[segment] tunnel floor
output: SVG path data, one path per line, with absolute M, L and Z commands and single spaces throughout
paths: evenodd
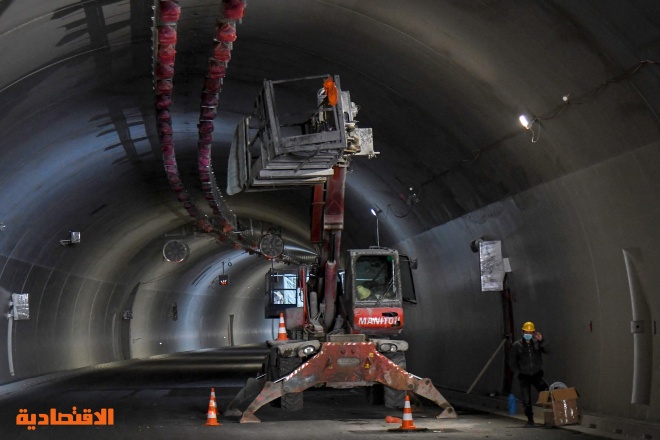
M 304 392 L 304 410 L 296 412 L 287 412 L 267 404 L 256 412 L 262 424 L 240 424 L 237 417 L 225 417 L 222 413 L 248 378 L 256 376 L 266 352 L 262 347 L 247 346 L 157 357 L 144 360 L 134 360 L 110 367 L 87 370 L 77 375 L 36 382 L 29 380 L 13 384 L 15 391 L 3 393 L 0 386 L 0 435 L 3 440 L 44 438 L 51 439 L 85 438 L 104 439 L 140 439 L 144 438 L 173 439 L 191 438 L 204 439 L 338 439 L 363 438 L 374 439 L 421 438 L 474 439 L 595 439 L 606 438 L 561 428 L 548 428 L 542 425 L 526 429 L 523 421 L 454 405 L 458 414 L 458 419 L 436 419 L 439 408 L 424 404 L 412 412 L 415 427 L 428 429 L 422 432 L 390 432 L 401 424 L 386 424 L 385 416 L 402 417 L 402 411 L 367 404 L 364 389 L 339 389 L 316 388 Z M 72 414 L 74 406 L 79 414 L 88 408 L 93 412 L 112 409 L 115 423 L 104 426 L 73 426 L 44 424 L 29 429 L 25 426 L 17 426 L 17 415 L 49 414 L 51 410 Z M 205 426 L 212 386 L 215 390 L 221 426 Z

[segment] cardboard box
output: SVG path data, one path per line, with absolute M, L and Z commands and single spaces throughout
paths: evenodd
M 553 390 L 540 392 L 537 403 L 544 407 L 544 420 L 546 425 L 551 426 L 558 426 L 579 423 L 579 414 L 577 406 L 577 399 L 579 396 L 575 388 L 562 388 Z

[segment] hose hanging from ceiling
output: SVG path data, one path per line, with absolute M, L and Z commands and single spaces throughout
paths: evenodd
M 155 106 L 157 118 L 157 129 L 163 157 L 163 162 L 167 179 L 171 187 L 190 216 L 194 218 L 198 227 L 208 233 L 213 232 L 215 228 L 199 210 L 183 184 L 178 168 L 173 139 L 172 120 L 170 110 L 172 104 L 173 80 L 175 67 L 177 35 L 177 24 L 181 14 L 181 8 L 177 1 L 171 0 L 156 0 L 155 7 L 154 45 L 155 49 L 154 64 L 154 76 Z M 226 234 L 220 233 L 220 238 L 225 240 Z
M 166 176 L 170 186 L 177 195 L 177 199 L 181 202 L 191 217 L 195 219 L 198 226 L 206 232 L 211 232 L 212 226 L 202 216 L 184 186 L 178 169 L 173 140 L 172 120 L 170 110 L 172 104 L 173 80 L 176 55 L 177 31 L 177 25 L 181 12 L 181 8 L 178 3 L 172 0 L 160 0 L 156 2 L 155 29 L 155 56 L 154 63 L 155 95 L 155 104 L 157 119 L 157 127 Z
M 198 171 L 204 196 L 215 215 L 220 216 L 222 231 L 226 233 L 236 229 L 236 218 L 225 202 L 220 189 L 217 184 L 211 165 L 212 133 L 214 129 L 213 121 L 217 114 L 217 107 L 221 90 L 233 47 L 233 43 L 236 39 L 236 24 L 243 18 L 245 5 L 242 0 L 223 0 L 214 37 L 211 57 L 209 58 L 207 71 L 201 96 L 199 121 L 198 126 Z
M 223 0 L 214 39 L 213 54 L 209 61 L 207 74 L 201 98 L 201 105 L 198 129 L 198 168 L 204 194 L 215 214 L 221 218 L 221 225 L 220 229 L 211 224 L 206 216 L 202 214 L 184 186 L 178 169 L 173 138 L 172 120 L 170 110 L 172 104 L 173 80 L 176 60 L 177 24 L 181 14 L 181 8 L 177 0 L 155 0 L 155 12 L 153 33 L 154 53 L 154 75 L 155 107 L 157 118 L 157 128 L 166 176 L 171 187 L 190 216 L 194 218 L 198 227 L 205 232 L 215 234 L 220 241 L 230 240 L 236 249 L 241 249 L 251 254 L 262 255 L 257 246 L 244 241 L 240 234 L 232 233 L 236 225 L 235 218 L 223 199 L 214 177 L 211 166 L 211 149 L 213 125 L 218 101 L 218 97 L 231 55 L 232 44 L 236 39 L 236 24 L 244 15 L 245 4 L 243 0 Z M 296 259 L 284 255 L 279 259 L 288 263 L 297 263 Z

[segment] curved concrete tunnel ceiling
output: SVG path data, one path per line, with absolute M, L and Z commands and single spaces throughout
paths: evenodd
M 640 282 L 649 293 L 660 281 L 651 269 L 660 257 L 659 213 L 660 13 L 656 1 L 452 1 L 250 0 L 240 23 L 219 102 L 213 137 L 213 170 L 221 188 L 226 185 L 229 148 L 236 123 L 251 112 L 263 81 L 336 73 L 359 107 L 359 126 L 373 128 L 377 158 L 354 157 L 347 173 L 344 247 L 365 247 L 377 244 L 372 206 L 384 210 L 379 220 L 380 243 L 420 258 L 415 282 L 422 307 L 409 310 L 405 335 L 415 343 L 441 346 L 433 359 L 464 357 L 471 343 L 489 353 L 501 337 L 501 316 L 485 313 L 499 307 L 499 298 L 477 296 L 480 270 L 468 243 L 478 237 L 501 240 L 514 266 L 510 284 L 521 292 L 515 313 L 538 320 L 566 345 L 559 352 L 567 358 L 586 350 L 597 366 L 598 381 L 589 379 L 590 360 L 576 361 L 574 372 L 552 358 L 548 367 L 583 387 L 587 407 L 623 417 L 640 417 L 626 402 L 631 381 L 605 392 L 602 385 L 618 371 L 632 371 L 632 361 L 609 366 L 600 349 L 609 334 L 603 329 L 596 340 L 569 338 L 585 325 L 576 315 L 588 315 L 591 323 L 619 322 L 614 339 L 623 353 L 632 356 L 628 341 L 630 316 L 616 317 L 616 310 L 630 309 L 629 278 L 620 249 L 641 249 Z M 9 376 L 7 354 L 0 354 L 0 383 L 58 370 L 154 354 L 225 345 L 230 314 L 235 316 L 235 343 L 257 342 L 272 336 L 271 322 L 263 319 L 263 275 L 272 263 L 202 231 L 171 189 L 165 176 L 154 108 L 152 31 L 153 2 L 135 1 L 4 0 L 0 6 L 0 49 L 6 62 L 0 70 L 0 274 L 0 301 L 6 305 L 12 292 L 31 292 L 33 318 L 16 332 L 15 376 Z M 173 134 L 181 180 L 206 219 L 215 217 L 203 196 L 196 165 L 200 98 L 221 1 L 181 0 L 172 108 Z M 271 227 L 282 231 L 287 247 L 303 254 L 316 251 L 309 241 L 310 189 L 226 195 L 227 204 L 256 238 Z M 432 366 L 413 352 L 409 364 L 448 387 L 467 388 L 483 360 L 470 361 L 474 371 L 453 365 Z M 162 245 L 177 236 L 192 248 L 189 259 L 178 265 L 162 261 Z M 232 259 L 232 283 L 225 291 L 210 285 Z M 659 409 L 660 378 L 653 369 L 651 408 Z M 71 230 L 82 232 L 81 244 L 61 246 Z M 657 321 L 660 308 L 656 298 L 646 297 L 647 308 Z M 499 386 L 495 371 L 484 378 L 485 386 Z M 532 127 L 525 130 L 517 120 L 526 114 Z M 291 100 L 314 102 L 316 96 L 291 96 Z M 133 320 L 120 319 L 125 310 L 133 310 Z M 38 357 L 29 350 L 50 344 Z M 476 342 L 477 330 L 492 336 Z M 172 320 L 172 304 L 178 307 L 178 320 Z M 86 335 L 75 345 L 72 338 L 81 332 Z

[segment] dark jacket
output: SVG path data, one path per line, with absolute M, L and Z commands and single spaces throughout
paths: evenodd
M 542 358 L 542 354 L 548 352 L 545 346 L 545 340 L 539 341 L 534 338 L 529 344 L 522 338 L 513 343 L 510 350 L 508 363 L 511 370 L 515 373 L 530 375 L 535 374 L 542 370 L 543 366 Z

